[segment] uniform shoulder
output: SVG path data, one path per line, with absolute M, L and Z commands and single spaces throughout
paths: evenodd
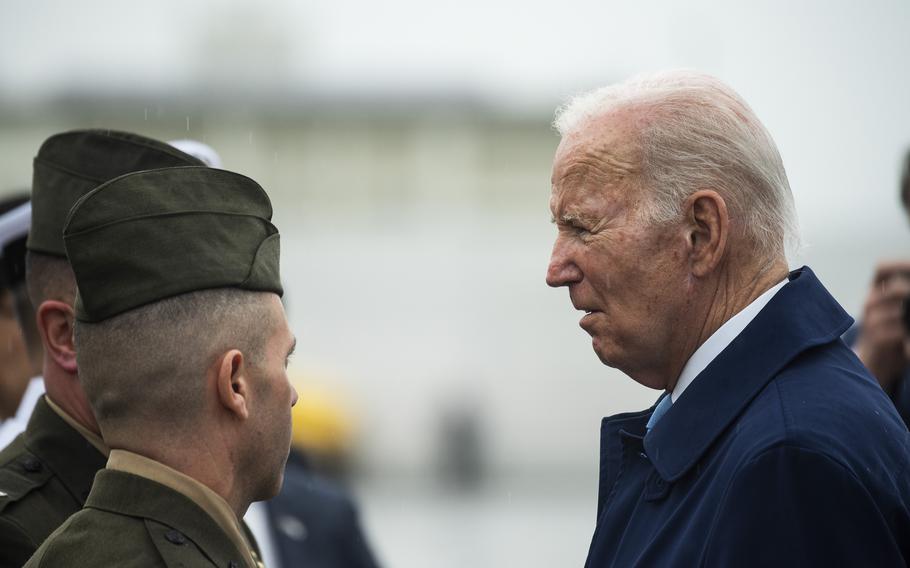
M 158 566 L 163 567 L 169 566 L 161 557 L 153 543 L 142 519 L 86 507 L 72 516 L 45 541 L 25 566 L 31 567 L 86 566 L 116 566 L 126 568 L 146 568 Z
M 144 522 L 148 538 L 159 554 L 164 566 L 172 567 L 193 566 L 203 566 L 214 565 L 211 559 L 188 537 L 180 531 L 166 524 L 150 519 L 145 519 Z
M 53 472 L 43 464 L 41 460 L 21 445 L 10 445 L 0 455 L 0 513 L 9 505 L 21 499 L 29 493 L 47 483 L 53 476 Z
M 36 550 L 40 542 L 36 542 L 26 529 L 19 524 L 16 519 L 0 516 L 0 550 L 4 551 L 0 559 L 0 568 L 15 567 L 22 566 Z
M 28 540 L 32 551 L 46 539 L 55 529 L 80 508 L 80 504 L 71 496 L 60 481 L 56 479 L 55 473 L 35 455 L 23 449 L 15 454 L 0 467 L 0 528 L 0 549 L 19 546 Z

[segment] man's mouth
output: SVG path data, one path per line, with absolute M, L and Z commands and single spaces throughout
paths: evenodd
M 591 323 L 590 320 L 597 314 L 602 313 L 597 310 L 590 310 L 584 309 L 584 316 L 580 319 L 579 324 L 581 327 L 586 329 L 586 324 Z

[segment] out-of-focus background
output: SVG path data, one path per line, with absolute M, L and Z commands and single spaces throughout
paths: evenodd
M 288 312 L 299 343 L 292 370 L 308 414 L 307 444 L 329 456 L 329 468 L 347 473 L 378 557 L 387 567 L 580 567 L 594 526 L 599 419 L 616 411 L 647 408 L 658 395 L 597 362 L 565 291 L 546 288 L 544 274 L 554 233 L 547 206 L 550 161 L 559 139 L 549 126 L 555 107 L 570 95 L 644 71 L 683 66 L 709 71 L 734 86 L 754 108 L 779 144 L 794 192 L 805 246 L 791 264 L 810 264 L 849 311 L 858 313 L 876 258 L 905 255 L 910 238 L 896 198 L 900 159 L 910 140 L 910 5 L 905 1 L 725 2 L 721 0 L 633 2 L 565 0 L 557 4 L 496 0 L 431 3 L 409 0 L 216 1 L 162 0 L 146 5 L 110 0 L 48 1 L 0 4 L 0 195 L 29 186 L 32 158 L 45 137 L 70 128 L 101 127 L 133 131 L 161 139 L 196 138 L 220 152 L 226 168 L 250 175 L 270 192 L 282 238 Z

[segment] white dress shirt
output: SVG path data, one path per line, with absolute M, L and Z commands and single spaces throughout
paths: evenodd
M 743 330 L 758 314 L 781 288 L 788 282 L 786 278 L 762 294 L 743 309 L 728 320 L 711 335 L 692 355 L 684 366 L 682 371 L 671 394 L 671 401 L 675 403 L 692 382 Z
M 260 501 L 251 503 L 244 517 L 244 520 L 255 538 L 260 549 L 261 555 L 261 559 L 267 568 L 281 568 L 281 563 L 278 554 L 277 545 L 269 517 L 266 503 Z

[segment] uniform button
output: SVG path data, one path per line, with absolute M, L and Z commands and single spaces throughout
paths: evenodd
M 36 458 L 31 456 L 24 459 L 22 463 L 23 467 L 26 472 L 32 473 L 36 473 L 42 470 L 42 465 L 40 461 Z
M 181 545 L 185 544 L 186 540 L 185 536 L 177 530 L 172 529 L 165 532 L 165 538 L 173 544 L 177 545 Z

